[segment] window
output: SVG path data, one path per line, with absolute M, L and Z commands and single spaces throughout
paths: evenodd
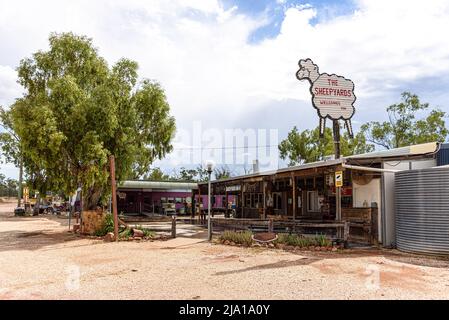
M 306 183 L 305 187 L 308 189 L 313 189 L 314 187 L 314 179 L 312 178 L 308 178 L 306 179 Z
M 316 191 L 309 191 L 307 194 L 307 207 L 309 212 L 318 212 L 319 210 L 319 205 L 318 192 Z
M 245 194 L 245 207 L 250 208 L 251 206 L 251 194 Z
M 250 208 L 262 208 L 263 206 L 263 194 L 261 193 L 253 193 L 249 194 L 245 194 L 245 207 Z
M 277 193 L 273 193 L 273 208 L 278 210 L 282 210 L 282 199 L 281 194 Z

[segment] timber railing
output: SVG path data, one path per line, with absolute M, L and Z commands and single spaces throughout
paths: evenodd
M 125 217 L 121 219 L 129 226 L 145 226 L 145 230 L 146 229 L 153 231 L 162 232 L 166 232 L 171 233 L 171 238 L 176 238 L 177 233 L 176 229 L 178 218 L 175 216 L 171 216 L 153 215 L 151 216 L 147 216 Z
M 307 221 L 309 222 L 300 221 L 276 220 L 272 219 L 268 220 L 252 219 L 219 218 L 211 218 L 212 222 L 212 226 L 215 231 L 224 230 L 249 230 L 257 232 L 276 232 L 280 233 L 284 232 L 291 233 L 300 233 L 305 235 L 313 233 L 307 232 L 298 232 L 304 230 L 333 229 L 336 231 L 333 237 L 336 240 L 347 242 L 349 238 L 350 223 L 345 221 L 339 222 L 315 222 Z

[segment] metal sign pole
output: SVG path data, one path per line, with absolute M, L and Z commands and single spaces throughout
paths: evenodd
M 338 120 L 333 120 L 333 129 L 334 143 L 335 157 L 336 159 L 340 159 L 341 157 L 341 152 L 340 145 L 341 141 L 340 136 L 340 125 Z
M 333 120 L 333 132 L 334 138 L 335 158 L 340 160 L 341 156 L 341 152 L 340 145 L 341 141 L 340 134 L 340 125 L 338 120 Z M 341 198 L 342 191 L 341 193 L 341 187 L 336 185 L 336 221 L 341 223 L 342 219 Z M 338 239 L 339 237 L 340 239 L 342 235 L 341 233 L 341 229 L 339 228 L 337 232 Z
M 210 241 L 212 240 L 212 236 L 211 213 L 211 177 L 211 172 L 209 172 L 208 187 L 208 241 Z
M 301 81 L 306 80 L 309 82 L 312 96 L 312 105 L 318 112 L 320 120 L 320 138 L 324 136 L 327 117 L 333 121 L 333 133 L 335 153 L 335 157 L 337 160 L 341 158 L 340 133 L 340 127 L 339 120 L 345 121 L 346 126 L 350 139 L 353 135 L 351 120 L 355 112 L 354 104 L 356 101 L 356 96 L 354 92 L 355 86 L 352 81 L 342 76 L 326 73 L 320 73 L 319 67 L 310 59 L 301 59 L 299 62 L 299 69 L 296 74 L 297 79 Z M 336 221 L 342 222 L 342 212 L 341 203 L 342 183 L 336 186 Z M 339 238 L 341 238 L 341 231 L 339 228 Z M 341 179 L 343 179 L 343 172 L 341 172 Z

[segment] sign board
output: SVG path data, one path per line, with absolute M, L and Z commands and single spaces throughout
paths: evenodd
M 24 187 L 23 192 L 24 203 L 28 203 L 29 201 L 29 189 L 28 187 Z
M 234 192 L 241 191 L 241 187 L 240 185 L 237 185 L 233 186 L 227 186 L 226 188 L 226 192 Z
M 319 73 L 319 67 L 310 59 L 303 59 L 299 61 L 299 69 L 296 75 L 298 80 L 308 80 L 310 84 L 310 91 L 312 95 L 312 105 L 317 110 L 320 121 L 320 133 L 324 135 L 325 121 L 327 118 L 333 120 L 345 120 L 350 137 L 353 136 L 351 120 L 355 112 L 354 104 L 356 100 L 354 92 L 355 87 L 353 82 L 345 77 L 326 73 Z
M 338 189 L 339 188 L 343 187 L 343 172 L 341 171 L 337 171 L 335 174 L 335 185 Z

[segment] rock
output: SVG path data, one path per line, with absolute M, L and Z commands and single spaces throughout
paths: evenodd
M 268 246 L 271 248 L 275 248 L 275 245 L 272 243 L 271 242 Z
M 315 251 L 319 251 L 322 249 L 318 246 L 317 246 L 315 247 L 314 248 Z
M 334 247 L 330 250 L 333 252 L 337 252 L 338 250 L 338 248 Z
M 237 244 L 234 242 L 230 242 L 231 247 L 232 246 L 235 246 Z
M 280 249 L 284 249 L 286 246 L 283 244 L 276 244 L 276 246 L 275 244 L 276 248 Z
M 226 240 L 224 241 L 224 245 L 230 245 L 230 241 Z
M 134 229 L 133 230 L 133 236 L 136 237 L 143 238 L 144 236 L 144 232 L 142 230 Z
M 295 249 L 295 247 L 293 246 L 285 246 L 284 249 L 285 250 L 291 251 Z
M 310 246 L 309 245 L 308 250 L 313 251 L 315 248 L 316 247 Z
M 142 237 L 134 237 L 134 240 L 137 241 L 141 241 L 142 239 Z
M 104 237 L 104 241 L 107 242 L 111 242 L 115 241 L 115 238 L 114 233 L 109 233 Z

